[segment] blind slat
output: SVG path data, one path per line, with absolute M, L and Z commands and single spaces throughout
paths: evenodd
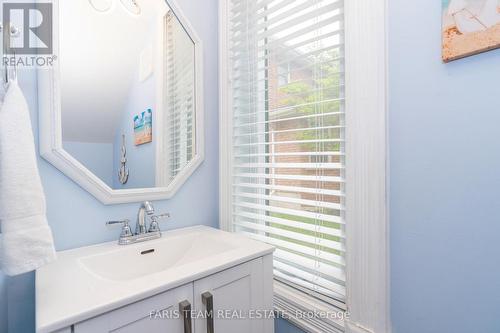
M 296 93 L 288 93 L 283 96 L 289 100 L 296 98 L 308 98 L 311 96 L 318 96 L 318 98 L 322 96 L 332 96 L 339 93 L 343 88 L 344 86 L 341 82 L 340 84 L 323 89 L 312 89 L 307 91 Z M 237 99 L 239 107 L 248 106 L 253 106 L 256 101 L 252 100 L 256 93 L 257 95 L 265 93 L 270 90 L 270 88 L 252 93 L 245 92 L 244 97 L 233 96 L 235 102 Z M 299 80 L 286 84 L 284 87 L 298 83 L 302 82 L 304 80 Z M 275 97 L 269 96 L 263 102 L 272 102 Z M 246 101 L 248 103 L 242 103 Z
M 307 132 L 316 131 L 314 132 L 321 133 L 318 131 L 325 131 L 329 130 L 338 129 L 337 130 L 346 128 L 343 126 L 318 126 L 320 127 L 299 128 L 295 129 L 281 130 L 263 132 L 247 133 L 238 133 L 233 136 L 235 138 L 241 138 L 251 136 L 257 137 L 271 134 L 275 135 L 284 134 L 282 133 L 303 132 Z
M 340 191 L 336 190 L 332 190 L 321 188 L 310 188 L 304 187 L 276 185 L 272 185 L 253 183 L 238 183 L 233 185 L 236 187 L 247 188 L 266 189 L 275 191 L 308 193 L 319 195 L 323 195 L 340 197 L 344 197 L 344 193 Z
M 318 213 L 311 212 L 307 211 L 285 208 L 274 206 L 269 206 L 256 204 L 252 203 L 242 202 L 235 202 L 234 205 L 241 207 L 248 208 L 277 213 L 286 214 L 299 217 L 302 217 L 319 221 L 323 221 L 335 223 L 340 224 L 345 224 L 341 217 L 337 216 Z
M 244 231 L 240 231 L 240 233 L 249 237 L 256 240 L 271 244 L 279 248 L 283 248 L 295 252 L 302 253 L 309 256 L 314 257 L 320 257 L 331 262 L 335 264 L 339 267 L 345 267 L 345 258 L 336 254 L 330 253 L 320 249 L 316 249 L 309 247 L 304 246 L 275 238 L 268 237 L 254 233 Z
M 300 156 L 304 157 L 304 156 L 308 157 L 315 156 L 344 156 L 344 152 L 333 151 L 329 151 L 321 152 L 315 151 L 305 152 L 301 151 L 299 152 L 277 153 L 258 153 L 240 154 L 233 156 L 236 158 L 244 158 L 267 157 L 287 157 Z
M 267 169 L 272 168 L 300 169 L 314 169 L 318 170 L 329 169 L 343 169 L 344 165 L 340 163 L 244 163 L 242 164 L 235 164 L 234 168 L 263 168 Z M 298 143 L 303 143 L 303 141 L 298 141 Z M 296 141 L 292 143 L 297 143 Z M 316 141 L 323 142 L 318 140 Z
M 285 71 L 280 74 L 295 74 L 299 71 L 310 70 L 314 70 L 317 66 L 338 64 L 337 63 L 344 58 L 337 58 L 321 61 L 315 61 L 290 70 Z M 265 66 L 258 70 L 254 68 L 249 69 L 245 67 L 238 67 L 233 70 L 238 73 L 239 76 L 233 76 L 233 82 L 238 82 L 239 79 L 243 79 L 244 75 L 254 74 L 261 70 L 265 71 L 271 68 L 276 66 L 276 64 L 270 64 Z M 238 90 L 243 87 L 247 87 L 250 85 L 248 83 L 241 85 L 234 85 L 233 89 L 237 90 L 234 95 L 238 95 Z M 265 82 L 267 78 L 263 78 L 250 83 L 251 84 Z M 298 79 L 290 83 L 298 83 L 303 82 L 311 78 L 307 78 L 305 79 Z M 271 89 L 262 89 L 252 93 L 261 94 Z M 329 74 L 343 75 L 344 73 L 340 71 L 335 72 L 330 72 Z M 246 90 L 244 97 L 253 97 L 254 95 L 250 94 Z M 327 88 L 329 89 L 335 88 L 334 84 L 333 86 Z
M 262 221 L 276 224 L 297 229 L 301 229 L 307 231 L 311 231 L 340 238 L 345 239 L 344 233 L 341 229 L 337 229 L 330 227 L 326 225 L 319 225 L 308 223 L 300 222 L 283 218 L 273 217 L 269 215 L 260 214 L 245 212 L 239 212 L 234 214 L 235 219 L 240 217 L 256 221 Z
M 341 116 L 345 113 L 341 112 L 325 112 L 327 113 L 323 113 L 311 114 L 302 116 L 292 117 L 280 119 L 265 121 L 261 121 L 248 123 L 236 124 L 234 126 L 235 128 L 249 126 L 258 125 L 281 122 L 297 120 L 304 120 L 308 119 L 325 117 L 332 116 Z
M 256 223 L 237 221 L 235 225 L 246 228 L 252 230 L 265 232 L 269 235 L 281 236 L 292 239 L 307 243 L 322 248 L 326 248 L 336 250 L 341 252 L 345 252 L 345 248 L 342 243 L 329 240 L 322 240 L 319 244 L 317 238 L 308 235 L 282 229 L 283 228 L 276 228 Z
M 320 273 L 325 277 L 334 280 L 341 285 L 345 285 L 345 272 L 337 267 L 308 258 L 285 251 L 279 249 L 275 249 L 274 256 L 285 261 L 299 265 L 305 268 L 310 271 L 316 271 Z
M 270 174 L 248 173 L 237 173 L 233 176 L 237 177 L 246 178 L 270 179 L 293 180 L 301 181 L 324 182 L 342 183 L 345 180 L 341 177 L 328 176 L 318 175 L 298 175 L 276 174 Z
M 264 111 L 257 111 L 257 113 L 263 113 L 261 112 L 267 113 L 271 115 L 278 113 L 286 112 L 300 108 L 311 107 L 333 102 L 338 102 L 344 100 L 341 98 L 332 98 L 330 99 L 322 99 L 321 101 L 317 101 L 297 104 L 278 107 L 273 109 L 269 109 Z M 250 116 L 254 117 L 255 115 L 254 113 L 250 114 L 246 113 L 241 113 L 235 112 L 235 118 L 244 117 L 250 117 Z M 234 110 L 235 111 L 239 109 L 238 107 L 235 107 Z
M 262 67 L 262 65 L 269 67 L 266 61 L 270 62 L 275 59 L 274 64 L 278 66 L 281 65 L 292 62 L 308 62 L 313 63 L 316 61 L 330 61 L 337 60 L 342 61 L 344 57 L 338 57 L 331 59 L 325 57 L 330 53 L 334 53 L 328 51 L 341 51 L 345 48 L 343 42 L 318 49 L 314 49 L 308 52 L 299 54 L 294 56 L 290 54 L 290 50 L 286 51 L 274 52 L 271 50 L 263 55 L 245 56 L 235 57 L 231 59 L 235 65 L 233 69 L 236 70 L 242 66 L 237 65 L 242 62 L 245 66 L 249 66 L 256 69 L 255 73 L 266 69 L 266 67 Z M 320 59 L 323 54 L 325 59 Z M 287 60 L 275 60 L 277 59 L 289 59 Z
M 236 144 L 233 146 L 238 147 L 247 147 L 263 145 L 288 145 L 292 144 L 299 145 L 307 144 L 328 143 L 340 143 L 344 141 L 345 140 L 339 139 L 317 139 L 315 140 L 303 140 L 287 141 L 283 141 L 261 142 L 256 142 L 241 144 Z M 236 167 L 241 167 L 237 165 L 236 165 Z
M 263 200 L 267 200 L 273 202 L 277 201 L 282 202 L 293 204 L 298 204 L 317 207 L 318 208 L 327 208 L 335 210 L 342 210 L 344 209 L 342 205 L 337 203 L 321 201 L 322 200 L 313 200 L 301 199 L 290 197 L 271 195 L 258 194 L 243 192 L 238 192 L 233 194 L 236 197 L 245 198 L 249 198 Z

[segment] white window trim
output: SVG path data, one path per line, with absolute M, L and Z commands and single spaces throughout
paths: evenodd
M 347 326 L 347 332 L 358 333 L 366 332 L 381 333 L 391 333 L 390 316 L 389 234 L 388 201 L 388 184 L 387 95 L 388 72 L 387 67 L 387 0 L 351 0 L 345 2 L 346 62 L 346 152 L 346 179 L 347 259 L 347 305 L 350 316 Z M 355 133 L 364 133 L 362 137 Z
M 387 94 L 387 0 L 345 0 L 346 88 L 346 174 L 347 262 L 347 307 L 350 319 L 345 322 L 345 331 L 351 333 L 391 333 L 390 317 L 388 185 Z M 220 227 L 224 230 L 232 231 L 231 183 L 232 173 L 230 162 L 232 158 L 232 126 L 230 81 L 228 81 L 229 59 L 227 49 L 228 0 L 219 0 L 219 45 L 220 157 Z M 321 308 L 321 303 L 314 304 L 287 290 L 275 286 L 275 298 L 287 301 L 287 306 L 294 310 Z M 324 332 L 304 320 L 291 318 L 292 322 L 307 332 Z M 277 311 L 284 310 L 277 304 Z M 362 137 L 354 133 L 364 133 Z

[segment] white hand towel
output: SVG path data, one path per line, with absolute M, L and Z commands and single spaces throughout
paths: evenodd
M 15 80 L 9 84 L 3 104 L 0 108 L 0 220 L 2 233 L 0 237 L 0 268 L 8 275 L 16 275 L 35 270 L 55 259 L 55 253 L 52 234 L 46 219 L 46 203 L 37 165 L 35 147 L 28 106 L 23 94 Z

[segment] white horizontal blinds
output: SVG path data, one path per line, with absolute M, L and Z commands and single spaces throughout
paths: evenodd
M 344 140 L 343 1 L 337 0 L 232 0 L 230 12 L 230 54 L 233 124 L 233 221 L 235 231 L 278 247 L 274 257 L 274 270 L 276 279 L 311 295 L 336 304 L 345 300 L 345 272 L 344 167 Z
M 174 178 L 192 158 L 194 153 L 193 149 L 194 141 L 193 123 L 194 119 L 194 45 L 182 26 L 171 10 L 166 17 L 166 69 L 167 91 L 166 102 L 168 106 L 168 113 L 169 125 L 167 129 L 169 138 L 169 161 L 170 177 Z

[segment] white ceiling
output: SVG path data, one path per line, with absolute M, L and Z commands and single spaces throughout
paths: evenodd
M 60 11 L 60 44 L 59 61 L 61 73 L 61 85 L 63 141 L 100 142 L 110 143 L 114 141 L 115 132 L 122 121 L 122 116 L 133 81 L 138 79 L 138 73 L 140 54 L 147 45 L 155 41 L 158 25 L 158 16 L 167 11 L 167 6 L 164 0 L 138 0 L 143 12 L 137 17 L 126 11 L 120 0 L 113 0 L 112 9 L 103 13 L 96 11 L 87 0 L 59 1 Z

